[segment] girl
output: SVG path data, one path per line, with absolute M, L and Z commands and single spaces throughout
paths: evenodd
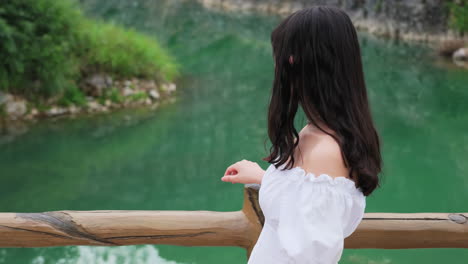
M 352 234 L 362 220 L 366 204 L 366 199 L 379 185 L 379 174 L 382 166 L 379 139 L 371 117 L 364 78 L 359 44 L 355 28 L 346 13 L 337 8 L 326 6 L 317 6 L 296 12 L 288 17 L 272 32 L 271 39 L 275 64 L 275 74 L 268 114 L 268 134 L 272 144 L 268 158 L 263 158 L 271 164 L 265 172 L 256 163 L 244 160 L 228 166 L 222 181 L 247 184 L 254 183 L 260 184 L 259 202 L 265 217 L 264 226 L 247 264 L 323 264 L 339 263 L 344 245 L 344 239 Z M 298 133 L 294 126 L 294 118 L 300 105 L 308 120 L 308 124 Z

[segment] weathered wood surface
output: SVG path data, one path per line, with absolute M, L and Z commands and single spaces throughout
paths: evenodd
M 468 213 L 412 213 L 408 214 L 386 213 L 366 213 L 363 220 L 354 233 L 345 240 L 345 248 L 370 248 L 393 249 L 426 248 L 468 248 Z
M 0 247 L 40 247 L 78 245 L 89 245 L 112 246 L 144 244 L 163 244 L 187 246 L 236 246 L 246 248 L 249 255 L 260 233 L 264 220 L 258 201 L 258 186 L 248 185 L 244 190 L 244 203 L 241 211 L 229 212 L 195 211 L 63 211 L 39 213 L 0 213 Z M 427 213 L 405 214 L 383 213 L 367 213 L 355 233 L 345 240 L 345 248 L 386 248 L 390 249 L 407 248 L 468 248 L 468 213 Z
M 193 211 L 62 211 L 38 213 L 0 213 L 0 247 L 42 247 L 76 245 L 87 245 L 110 246 L 145 244 L 162 244 L 188 246 L 234 246 L 246 248 L 248 256 L 261 231 L 263 222 L 263 215 L 258 204 L 258 186 L 252 186 L 244 189 L 244 202 L 242 210 L 233 212 Z

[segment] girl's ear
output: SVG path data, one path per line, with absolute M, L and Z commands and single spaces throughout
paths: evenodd
M 294 62 L 294 60 L 293 55 L 290 55 L 289 59 L 289 63 L 292 65 Z

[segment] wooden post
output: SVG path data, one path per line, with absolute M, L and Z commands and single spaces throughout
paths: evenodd
M 248 224 L 249 226 L 247 236 L 248 246 L 246 247 L 247 253 L 247 258 L 249 258 L 253 248 L 255 245 L 263 227 L 264 223 L 264 216 L 259 204 L 259 197 L 258 193 L 260 185 L 256 184 L 246 184 L 244 190 L 244 201 L 242 210 L 247 219 Z
M 242 210 L 233 212 L 193 211 L 62 211 L 39 213 L 0 213 L 0 247 L 40 247 L 78 245 L 89 245 L 112 246 L 144 244 L 163 244 L 185 246 L 236 246 L 246 248 L 248 257 L 260 234 L 264 221 L 264 217 L 258 202 L 258 185 L 246 185 L 244 189 L 244 201 Z M 414 248 L 468 248 L 468 213 L 426 213 L 406 214 L 384 213 L 366 213 L 363 220 L 355 232 L 345 240 L 345 248 L 387 248 L 391 249 Z

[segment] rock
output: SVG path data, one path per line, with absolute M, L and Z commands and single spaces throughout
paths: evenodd
M 112 78 L 110 76 L 103 74 L 94 74 L 84 80 L 84 84 L 82 88 L 83 91 L 87 94 L 93 96 L 102 96 L 103 92 L 103 90 L 112 86 L 113 82 Z
M 46 110 L 46 115 L 49 116 L 57 116 L 65 114 L 69 111 L 65 108 L 55 106 L 53 107 L 47 111 Z
M 68 107 L 68 112 L 71 114 L 75 114 L 79 112 L 80 110 L 79 108 L 74 105 L 72 105 Z
M 5 104 L 5 113 L 12 119 L 16 119 L 26 114 L 27 110 L 26 100 L 17 100 L 15 101 L 7 101 Z
M 168 87 L 168 91 L 171 92 L 175 92 L 176 90 L 176 85 L 174 83 L 170 83 Z
M 153 89 L 149 91 L 148 94 L 150 98 L 154 100 L 158 100 L 160 97 L 160 95 L 158 91 L 154 89 Z
M 461 48 L 454 52 L 453 57 L 452 55 L 453 60 L 458 61 L 464 61 L 468 60 L 468 48 Z
M 106 107 L 110 107 L 112 104 L 112 102 L 108 99 L 106 100 L 105 101 L 105 105 Z
M 156 85 L 155 81 L 150 80 L 152 81 L 142 80 L 144 81 L 140 81 L 139 87 L 143 90 L 148 91 L 155 90 L 157 89 L 157 85 Z
M 171 93 L 175 91 L 176 89 L 176 85 L 173 83 L 166 83 L 161 86 L 161 89 L 165 92 Z
M 122 95 L 126 97 L 134 94 L 135 92 L 134 90 L 127 86 L 127 87 L 124 88 L 122 94 Z
M 150 98 L 146 98 L 145 100 L 145 104 L 148 105 L 150 105 L 152 102 Z
M 34 120 L 35 117 L 39 115 L 39 111 L 35 108 L 32 108 L 26 116 L 24 116 L 24 119 L 29 120 Z
M 32 110 L 31 108 L 30 115 L 35 116 L 36 116 L 40 113 L 39 112 L 36 108 L 33 108 Z
M 441 40 L 446 38 L 451 35 L 449 28 L 450 13 L 445 6 L 444 1 L 440 0 L 390 0 L 386 1 L 378 0 L 367 1 L 361 0 L 280 0 L 197 0 L 205 7 L 217 10 L 237 12 L 257 12 L 269 14 L 287 15 L 296 10 L 315 5 L 330 5 L 339 7 L 348 13 L 352 20 L 359 29 L 371 31 L 377 34 L 400 39 L 425 41 L 432 40 Z
M 14 100 L 13 96 L 11 94 L 5 93 L 1 91 L 0 92 L 0 106 Z
M 101 106 L 98 102 L 94 101 L 89 101 L 87 104 L 88 109 L 92 111 L 98 111 L 101 107 Z
M 465 41 L 464 41 L 460 39 L 448 39 L 450 40 L 445 40 L 439 45 L 438 50 L 439 55 L 446 57 L 452 57 L 455 52 L 460 49 L 464 47 L 465 47 Z
M 125 80 L 124 82 L 124 86 L 130 88 L 130 87 L 132 84 L 133 83 L 129 80 Z

